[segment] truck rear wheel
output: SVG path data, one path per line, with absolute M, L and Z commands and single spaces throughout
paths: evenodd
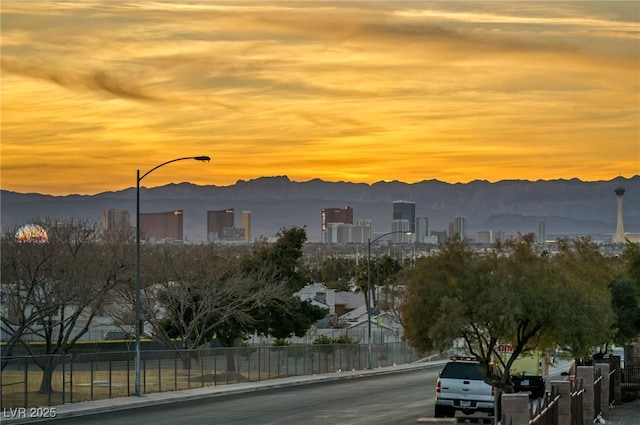
M 435 412 L 434 417 L 439 418 L 454 417 L 455 415 L 455 411 L 452 407 L 437 405 L 435 407 Z

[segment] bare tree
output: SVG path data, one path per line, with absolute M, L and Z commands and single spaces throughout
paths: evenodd
M 7 239 L 3 241 L 2 257 L 3 271 L 3 287 L 11 288 L 15 309 L 12 318 L 19 318 L 17 327 L 3 318 L 3 325 L 14 329 L 14 345 L 19 344 L 33 356 L 33 361 L 44 371 L 39 393 L 51 392 L 51 378 L 54 370 L 61 360 L 61 355 L 67 354 L 73 346 L 88 330 L 92 321 L 110 295 L 113 287 L 131 278 L 131 248 L 128 244 L 100 241 L 98 227 L 84 219 L 70 219 L 66 221 L 48 221 L 41 224 L 47 231 L 49 238 L 47 243 L 25 243 Z M 44 345 L 44 356 L 36 356 L 29 339 L 41 341 Z
M 44 243 L 20 243 L 11 235 L 5 235 L 2 240 L 2 258 L 1 265 L 2 287 L 2 302 L 5 308 L 1 318 L 1 331 L 9 337 L 2 349 L 2 370 L 8 363 L 8 359 L 13 353 L 17 346 L 27 343 L 28 339 L 32 334 L 32 328 L 37 322 L 42 313 L 29 304 L 34 297 L 34 291 L 43 286 L 46 275 L 45 271 L 49 263 L 54 262 L 56 252 L 51 250 Z M 50 306 L 51 311 L 55 310 L 57 306 Z
M 170 348 L 191 350 L 202 347 L 205 342 L 214 338 L 220 330 L 228 326 L 250 327 L 255 318 L 252 313 L 257 307 L 276 302 L 284 302 L 288 295 L 286 282 L 277 279 L 274 272 L 264 269 L 249 274 L 242 270 L 237 258 L 220 254 L 214 245 L 179 246 L 163 245 L 145 248 L 144 262 L 145 266 L 142 302 L 142 310 L 145 321 L 151 326 L 154 338 Z M 183 358 L 186 368 L 191 357 L 186 353 Z M 126 297 L 133 300 L 133 293 Z

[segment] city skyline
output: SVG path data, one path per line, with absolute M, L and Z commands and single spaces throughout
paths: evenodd
M 617 227 L 614 221 L 622 211 L 617 208 L 617 192 L 622 186 L 625 190 L 624 233 L 639 233 L 638 210 L 640 174 L 632 179 L 616 179 L 605 182 L 582 182 L 578 180 L 560 180 L 549 182 L 504 181 L 499 183 L 475 182 L 464 185 L 454 185 L 433 181 L 411 184 L 393 182 L 369 186 L 346 183 L 311 182 L 297 183 L 281 178 L 263 179 L 227 187 L 184 185 L 171 185 L 144 191 L 141 213 L 184 210 L 185 237 L 191 240 L 200 240 L 208 235 L 206 218 L 210 211 L 232 209 L 243 214 L 242 228 L 251 230 L 251 236 L 244 234 L 245 239 L 275 235 L 279 229 L 295 226 L 308 227 L 310 239 L 322 239 L 321 217 L 328 208 L 352 212 L 337 222 L 352 221 L 360 227 L 365 220 L 371 223 L 373 232 L 381 233 L 408 228 L 410 220 L 393 219 L 393 207 L 398 199 L 411 199 L 416 204 L 416 223 L 420 217 L 429 219 L 415 229 L 422 241 L 426 230 L 445 231 L 453 216 L 462 215 L 467 216 L 468 230 L 501 229 L 507 234 L 518 232 L 540 232 L 540 219 L 545 221 L 545 233 L 553 239 L 559 235 L 611 235 Z M 10 231 L 26 223 L 35 223 L 52 218 L 59 220 L 72 217 L 104 218 L 104 208 L 114 210 L 114 217 L 106 220 L 116 224 L 123 213 L 129 214 L 135 207 L 135 191 L 130 190 L 87 196 L 58 196 L 2 192 L 2 228 Z M 249 226 L 245 225 L 245 212 L 248 216 Z M 344 207 L 352 205 L 353 210 Z
M 395 180 L 411 183 L 434 179 L 450 183 L 475 181 L 579 179 L 593 181 L 636 175 L 640 169 L 638 86 L 640 15 L 636 2 L 338 2 L 126 2 L 24 2 L 8 0 L 2 4 L 2 170 L 1 189 L 23 193 L 92 194 L 134 187 L 136 169 L 144 172 L 170 159 L 192 155 L 210 155 L 210 165 L 182 161 L 144 178 L 147 188 L 188 181 L 200 185 L 232 186 L 236 181 L 285 175 L 298 183 L 315 179 L 370 183 Z

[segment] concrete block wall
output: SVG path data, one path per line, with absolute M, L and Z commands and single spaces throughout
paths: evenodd
M 583 425 L 592 425 L 594 418 L 595 395 L 594 391 L 595 371 L 599 369 L 602 374 L 601 391 L 601 397 L 600 401 L 603 417 L 609 412 L 609 393 L 610 381 L 609 376 L 610 364 L 604 363 L 594 366 L 578 366 L 576 374 L 576 382 L 583 386 L 585 390 L 583 398 Z M 502 394 L 502 413 L 506 424 L 517 425 L 529 425 L 530 415 L 528 393 Z M 552 391 L 560 397 L 558 401 L 558 425 L 572 425 L 571 401 L 572 382 L 568 381 L 551 381 Z
M 583 403 L 583 425 L 593 425 L 594 407 L 594 370 L 593 366 L 578 366 L 576 369 L 576 379 L 579 380 L 581 379 L 585 390 L 582 405 Z
M 610 383 L 609 373 L 610 371 L 610 364 L 606 363 L 599 363 L 595 365 L 596 369 L 600 371 L 602 378 L 600 390 L 601 390 L 601 397 L 600 402 L 601 410 L 604 417 L 609 413 L 609 405 Z

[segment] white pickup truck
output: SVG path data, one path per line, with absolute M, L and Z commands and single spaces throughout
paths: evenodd
M 467 415 L 477 412 L 485 412 L 490 415 L 494 415 L 494 388 L 483 381 L 483 374 L 480 364 L 475 360 L 467 358 L 454 358 L 448 362 L 440 373 L 436 385 L 435 417 L 454 417 L 457 409 Z

